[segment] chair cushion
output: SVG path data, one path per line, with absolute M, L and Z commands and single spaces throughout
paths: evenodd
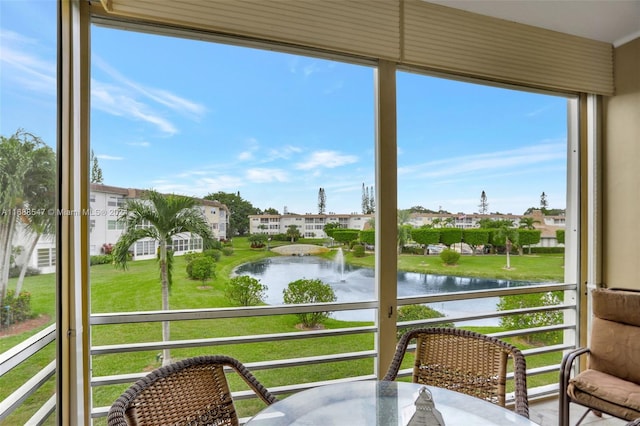
M 640 291 L 631 291 L 604 289 L 597 289 L 592 292 L 593 310 L 594 316 L 600 318 L 633 326 L 640 327 Z
M 591 407 L 624 419 L 631 420 L 640 417 L 640 385 L 616 377 L 599 371 L 588 369 L 569 381 L 568 392 L 572 400 L 580 404 Z

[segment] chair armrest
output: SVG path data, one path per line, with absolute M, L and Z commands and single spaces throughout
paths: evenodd
M 566 396 L 566 393 L 569 381 L 571 377 L 571 373 L 573 369 L 573 365 L 575 361 L 579 356 L 590 353 L 590 349 L 585 347 L 575 349 L 565 354 L 562 361 L 560 368 L 560 386 L 559 390 L 561 397 Z

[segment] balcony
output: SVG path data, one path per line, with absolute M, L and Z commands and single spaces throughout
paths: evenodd
M 159 355 L 163 349 L 170 348 L 173 359 L 185 357 L 190 353 L 230 353 L 243 361 L 271 391 L 280 397 L 315 386 L 336 382 L 374 379 L 384 374 L 377 371 L 377 361 L 380 355 L 375 343 L 379 330 L 375 323 L 345 323 L 345 327 L 257 334 L 249 329 L 244 334 L 238 330 L 223 337 L 215 325 L 238 318 L 271 318 L 299 313 L 325 311 L 378 310 L 378 303 L 373 300 L 362 302 L 232 308 L 92 314 L 90 318 L 92 334 L 111 335 L 109 344 L 93 345 L 90 350 L 93 373 L 91 380 L 93 406 L 90 410 L 95 424 L 104 424 L 109 404 L 129 384 L 149 371 L 118 371 L 113 375 L 113 360 L 122 357 Z M 565 323 L 557 325 L 509 331 L 491 334 L 499 338 L 510 339 L 542 332 L 563 331 L 564 339 L 562 344 L 532 347 L 523 350 L 528 362 L 527 370 L 532 420 L 544 425 L 557 423 L 557 377 L 562 352 L 575 347 L 576 315 L 576 302 L 568 302 L 550 306 L 479 313 L 472 315 L 398 323 L 398 328 L 452 322 L 456 323 L 529 313 L 558 311 L 564 313 Z M 55 360 L 51 356 L 50 363 L 30 377 L 0 403 L 0 419 L 29 419 L 29 424 L 41 424 L 55 411 L 55 396 L 31 398 L 55 373 Z M 398 299 L 398 305 L 422 304 L 557 291 L 564 291 L 567 302 L 575 300 L 576 284 L 546 284 L 533 286 L 430 295 Z M 172 325 L 188 324 L 192 321 L 204 321 L 211 324 L 211 335 L 185 340 L 130 342 L 121 327 L 133 327 L 137 324 L 170 321 Z M 4 376 L 42 353 L 55 339 L 55 327 L 49 326 L 26 341 L 0 356 L 0 376 Z M 233 391 L 240 414 L 246 419 L 262 407 L 250 392 L 239 388 Z M 599 418 L 590 414 L 585 421 L 613 425 L 625 423 L 613 418 Z M 318 374 L 303 377 L 297 374 L 284 374 L 312 365 Z M 262 353 L 261 359 L 246 359 L 242 351 L 249 346 L 255 348 L 250 353 Z M 582 413 L 580 407 L 573 407 L 572 419 L 577 419 Z M 399 375 L 410 375 L 410 369 L 403 369 Z M 380 346 L 396 346 L 394 342 Z M 541 364 L 540 359 L 552 359 Z M 513 398 L 508 394 L 508 404 Z

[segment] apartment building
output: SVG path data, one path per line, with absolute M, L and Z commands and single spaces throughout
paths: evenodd
M 406 223 L 416 228 L 427 226 L 437 227 L 450 226 L 463 229 L 478 228 L 482 219 L 500 220 L 511 220 L 514 227 L 519 227 L 521 219 L 525 217 L 532 217 L 534 221 L 534 228 L 541 231 L 541 242 L 534 246 L 545 247 L 554 247 L 558 245 L 556 235 L 556 231 L 565 227 L 565 217 L 560 215 L 544 215 L 541 210 L 534 210 L 531 215 L 493 214 L 437 213 L 412 213 Z M 317 214 L 253 215 L 249 216 L 251 234 L 284 234 L 291 225 L 295 225 L 304 238 L 328 238 L 324 230 L 324 226 L 331 223 L 339 223 L 341 228 L 361 230 L 372 224 L 374 215 L 370 214 Z
M 338 214 L 331 213 L 327 214 L 314 214 L 252 215 L 249 216 L 250 234 L 266 234 L 271 235 L 280 234 L 284 234 L 291 225 L 295 225 L 304 238 L 328 238 L 324 230 L 324 226 L 331 223 L 338 223 L 341 228 L 361 230 L 365 228 L 366 224 L 371 222 L 374 218 L 374 214 Z
M 88 215 L 90 235 L 89 249 L 90 255 L 108 254 L 124 231 L 124 224 L 118 221 L 120 209 L 124 207 L 128 200 L 141 200 L 145 190 L 130 188 L 125 188 L 92 183 L 90 189 L 90 209 L 82 212 L 67 212 L 71 215 Z M 198 199 L 199 207 L 210 226 L 215 239 L 226 240 L 229 217 L 229 210 L 225 205 L 217 201 Z M 55 272 L 56 260 L 55 238 L 49 235 L 43 235 L 39 239 L 35 248 L 28 262 L 29 267 L 38 268 L 42 274 Z M 198 251 L 203 249 L 203 239 L 187 232 L 173 237 L 171 247 L 176 255 L 181 255 L 189 251 Z M 150 239 L 143 239 L 136 242 L 131 248 L 134 260 L 150 259 L 156 257 L 157 241 Z M 14 247 L 22 246 L 21 255 L 18 259 L 18 263 L 22 263 L 29 252 L 25 248 L 29 246 L 35 237 L 24 229 L 20 229 L 16 236 Z M 65 214 L 60 211 L 56 214 Z

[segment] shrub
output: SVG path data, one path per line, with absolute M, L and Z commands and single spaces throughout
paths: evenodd
M 335 241 L 343 244 L 347 244 L 358 239 L 359 231 L 354 229 L 342 229 L 334 231 L 332 236 Z
M 214 260 L 210 257 L 204 255 L 199 257 L 194 258 L 189 264 L 190 270 L 190 278 L 202 281 L 203 285 L 205 281 L 215 276 L 215 267 Z
M 112 255 L 92 255 L 94 256 L 90 256 L 90 266 L 97 265 L 106 264 L 110 264 L 114 261 Z
M 207 245 L 206 249 L 218 249 L 218 250 L 222 249 L 223 245 L 223 241 L 217 240 L 213 240 Z
M 318 279 L 299 279 L 288 284 L 287 288 L 283 290 L 284 302 L 288 304 L 322 303 L 333 302 L 338 300 L 332 287 Z M 303 325 L 308 328 L 315 327 L 330 316 L 331 312 L 312 312 L 296 314 Z
M 359 244 L 353 247 L 353 253 L 354 257 L 364 257 L 365 255 L 365 248 L 363 245 Z
M 15 278 L 19 276 L 21 271 L 21 266 L 16 265 L 9 268 L 9 278 Z M 38 275 L 40 274 L 40 270 L 39 269 L 28 266 L 25 272 L 25 277 Z
M 234 249 L 233 251 L 233 247 L 229 246 L 224 246 L 222 250 L 222 254 L 226 256 L 230 256 L 233 255 Z
M 265 284 L 261 284 L 259 280 L 248 276 L 236 276 L 231 279 L 226 289 L 225 295 L 230 301 L 235 302 L 243 306 L 249 306 L 256 305 L 263 302 L 268 288 Z
M 189 252 L 184 255 L 184 256 L 186 263 L 186 269 L 187 275 L 190 279 L 194 279 L 193 274 L 193 262 L 197 259 L 204 257 L 204 254 L 201 252 Z
M 501 317 L 500 321 L 500 325 L 508 330 L 513 330 L 540 327 L 561 324 L 563 319 L 561 311 L 547 311 L 528 314 L 514 315 Z M 548 292 L 546 293 L 538 293 L 509 296 L 501 296 L 496 309 L 502 311 L 507 310 L 554 305 L 560 303 L 562 299 L 562 292 Z M 553 331 L 523 336 L 526 341 L 530 343 L 543 343 L 546 345 L 552 345 L 562 343 L 562 331 Z
M 565 250 L 564 246 L 560 247 L 531 247 L 531 253 L 534 254 L 564 254 Z
M 445 315 L 434 309 L 424 305 L 407 305 L 398 308 L 398 322 L 413 321 L 428 319 L 445 317 Z M 407 332 L 414 329 L 428 327 L 425 325 L 415 325 L 397 330 L 397 338 L 399 339 Z M 453 323 L 448 322 L 446 323 L 442 323 L 432 326 L 437 327 L 454 327 Z
M 8 290 L 5 298 L 2 304 L 3 309 L 0 310 L 0 320 L 1 326 L 6 326 L 24 321 L 32 317 L 31 304 L 31 293 L 27 292 L 21 292 L 17 298 L 15 295 L 15 290 Z
M 203 251 L 204 256 L 211 258 L 213 261 L 218 262 L 222 255 L 222 251 L 219 249 L 208 249 Z
M 248 237 L 248 241 L 251 243 L 250 246 L 252 248 L 263 248 L 265 245 L 267 241 L 268 237 L 266 234 L 253 234 Z
M 441 258 L 445 265 L 456 265 L 458 262 L 460 258 L 460 253 L 454 250 L 450 249 L 444 249 L 440 254 L 440 258 Z
M 418 246 L 406 246 L 402 247 L 402 253 L 405 254 L 420 255 L 424 254 L 424 250 L 425 251 L 422 247 Z

